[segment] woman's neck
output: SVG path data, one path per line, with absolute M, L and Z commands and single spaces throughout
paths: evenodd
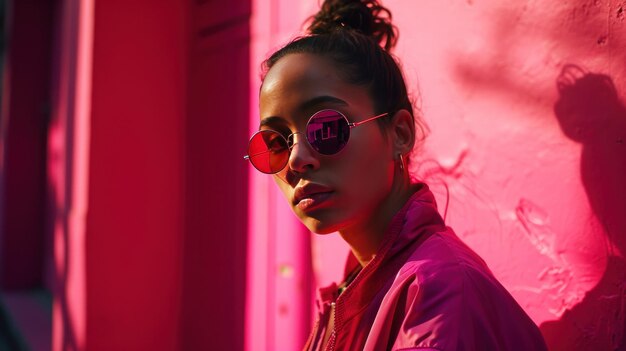
M 373 215 L 367 217 L 362 221 L 340 231 L 339 232 L 342 237 L 349 245 L 353 254 L 363 267 L 374 258 L 383 240 L 391 221 L 397 212 L 400 210 L 415 191 L 415 187 L 411 184 L 407 183 L 394 188 Z

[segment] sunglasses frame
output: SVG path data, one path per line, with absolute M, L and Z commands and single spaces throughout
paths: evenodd
M 324 154 L 317 150 L 308 139 L 306 132 L 307 131 L 311 121 L 319 114 L 326 111 L 332 111 L 342 117 L 345 121 L 350 130 L 361 125 L 369 122 L 389 115 L 389 113 L 387 112 L 368 118 L 362 121 L 354 122 L 350 122 L 342 112 L 334 109 L 323 109 L 313 113 L 307 122 L 304 135 L 304 138 L 311 148 L 313 150 L 320 155 L 325 156 L 334 156 L 340 153 L 345 147 L 345 146 L 333 154 Z M 289 157 L 287 157 L 284 165 L 278 170 L 274 172 L 266 172 L 258 168 L 251 159 L 251 157 L 265 153 L 270 152 L 270 148 L 266 151 L 260 152 L 253 155 L 249 155 L 249 149 L 253 139 L 257 136 L 257 134 L 269 131 L 275 133 L 284 140 L 289 154 L 290 154 L 292 149 L 296 144 L 292 142 L 290 145 L 289 139 L 298 134 L 304 134 L 301 132 L 292 133 L 285 138 L 281 133 L 271 129 L 264 129 L 256 132 L 251 136 L 248 145 L 248 154 L 242 157 L 244 160 L 248 160 L 259 172 L 266 174 L 276 174 L 285 169 L 289 161 Z

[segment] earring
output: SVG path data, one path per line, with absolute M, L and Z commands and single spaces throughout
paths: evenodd
M 400 152 L 399 156 L 400 160 L 400 170 L 402 170 L 403 172 L 404 168 L 404 163 L 403 156 Z

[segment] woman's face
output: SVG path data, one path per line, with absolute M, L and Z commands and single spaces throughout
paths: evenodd
M 313 150 L 304 137 L 307 121 L 315 112 L 325 109 L 334 109 L 343 113 L 350 122 L 359 122 L 375 115 L 371 98 L 365 88 L 344 82 L 330 60 L 320 56 L 309 54 L 289 54 L 278 61 L 266 75 L 260 94 L 261 129 L 273 129 L 285 135 L 296 133 L 289 161 L 284 170 L 273 176 L 295 213 L 310 230 L 317 233 L 328 233 L 351 228 L 370 221 L 391 191 L 394 173 L 394 158 L 391 142 L 387 140 L 376 122 L 372 121 L 351 129 L 348 144 L 336 155 L 322 155 Z

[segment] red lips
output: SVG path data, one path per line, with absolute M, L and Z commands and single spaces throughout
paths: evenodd
M 309 183 L 296 187 L 292 203 L 296 207 L 302 200 L 314 198 L 319 198 L 323 196 L 333 192 L 331 188 L 320 184 L 312 183 Z

